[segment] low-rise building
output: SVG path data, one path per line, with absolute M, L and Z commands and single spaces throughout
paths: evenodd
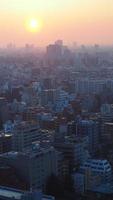
M 102 179 L 103 182 L 111 182 L 112 180 L 112 169 L 110 163 L 106 160 L 90 159 L 88 159 L 82 166 L 81 164 L 80 171 L 85 173 L 86 170 L 90 169 L 91 173 L 94 175 L 99 175 Z

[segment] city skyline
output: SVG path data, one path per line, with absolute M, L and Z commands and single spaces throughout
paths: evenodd
M 113 25 L 112 27 L 113 21 L 113 2 L 110 0 L 100 0 L 99 2 L 96 0 L 65 0 L 59 1 L 61 0 L 49 0 L 46 2 L 43 0 L 38 1 L 36 0 L 32 1 L 20 0 L 5 0 L 0 2 L 0 11 L 1 15 L 0 22 L 1 26 L 0 27 L 0 42 L 1 46 L 5 45 L 10 42 L 14 43 L 18 46 L 24 45 L 26 43 L 33 43 L 38 46 L 44 46 L 60 38 L 66 41 L 66 44 L 70 45 L 74 40 L 80 44 L 91 44 L 98 43 L 102 45 L 109 45 L 113 43 L 112 37 L 113 33 Z M 37 23 L 41 24 L 40 30 L 35 31 L 31 31 L 26 28 L 26 22 L 32 20 L 30 19 L 35 19 Z

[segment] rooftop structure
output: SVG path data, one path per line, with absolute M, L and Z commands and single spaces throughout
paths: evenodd
M 12 188 L 0 186 L 0 199 L 9 200 L 27 200 L 25 199 L 30 200 L 55 200 L 55 198 L 53 196 L 43 195 L 44 194 L 40 191 L 25 191 L 19 190 Z

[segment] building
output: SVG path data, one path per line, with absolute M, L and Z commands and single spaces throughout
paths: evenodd
M 111 115 L 113 118 L 113 104 L 102 104 L 101 108 L 100 109 L 101 113 L 103 116 L 107 115 Z
M 93 187 L 95 187 L 101 184 L 101 177 L 100 179 L 99 175 L 92 174 L 91 170 L 89 169 L 87 169 L 84 173 L 78 172 L 74 173 L 72 176 L 74 183 L 74 188 L 77 193 L 84 193 L 89 189 Z
M 103 182 L 111 182 L 112 178 L 112 169 L 110 163 L 106 160 L 90 159 L 88 160 L 81 165 L 80 170 L 81 172 L 85 173 L 85 171 L 87 171 L 89 169 L 93 175 L 99 175 L 102 179 Z
M 70 121 L 72 122 L 68 122 L 68 135 L 74 135 L 75 133 L 76 128 L 76 124 L 75 121 Z
M 23 151 L 27 148 L 29 148 L 32 144 L 32 143 L 41 139 L 41 133 L 39 129 L 39 125 L 36 122 L 32 121 L 28 121 L 26 122 L 21 122 L 15 125 L 12 133 L 12 149 L 15 151 Z
M 64 161 L 68 163 L 70 170 L 71 170 L 75 167 L 76 167 L 82 163 L 89 158 L 89 155 L 87 151 L 86 152 L 86 147 L 88 142 L 86 137 L 81 138 L 73 137 L 72 138 L 67 136 L 64 140 L 59 139 L 57 138 L 54 145 L 56 149 L 60 152 L 62 152 L 62 153 L 64 157 Z
M 111 90 L 113 90 L 113 81 L 112 79 L 108 80 L 110 79 L 103 79 L 97 80 L 99 79 L 93 79 L 85 78 L 83 79 L 79 79 L 75 81 L 75 90 L 77 93 L 86 94 L 99 94 L 103 92 L 105 88 L 106 87 L 107 87 Z
M 63 40 L 59 40 L 55 41 L 55 44 L 58 45 L 63 46 Z
M 109 200 L 113 199 L 113 185 L 112 184 L 104 183 L 105 184 L 101 184 L 97 186 L 95 186 L 93 187 L 88 190 L 87 189 L 87 194 L 89 198 L 92 198 L 93 195 L 94 199 L 98 199 L 98 197 L 101 199 L 105 199 Z
M 58 90 L 56 89 L 50 89 L 46 90 L 43 90 L 41 93 L 41 105 L 45 106 L 44 105 L 52 104 L 56 103 L 58 96 Z
M 56 84 L 55 79 L 52 78 L 54 77 L 46 77 L 48 78 L 44 78 L 42 81 L 42 88 L 45 90 L 54 89 Z
M 42 148 L 38 145 L 40 144 L 34 144 L 31 149 L 25 152 L 11 152 L 5 153 L 0 155 L 0 158 L 1 162 L 7 165 L 12 167 L 16 170 L 18 175 L 24 180 L 25 180 L 29 187 L 29 189 L 35 190 L 36 189 L 41 189 L 45 187 L 47 179 L 53 174 L 56 175 L 58 175 L 58 155 L 54 148 L 52 147 L 48 147 Z
M 0 97 L 0 126 L 2 126 L 8 119 L 9 121 L 10 116 L 9 111 L 8 103 L 5 97 Z
M 103 140 L 105 143 L 106 144 L 113 144 L 113 123 L 112 122 L 110 123 L 111 122 L 108 122 L 104 123 L 104 129 L 103 136 Z
M 81 173 L 76 173 L 72 175 L 72 176 L 74 183 L 74 188 L 76 192 L 80 193 L 84 193 L 85 191 L 85 175 Z
M 12 135 L 8 134 L 0 133 L 0 153 L 4 153 L 10 151 L 11 151 L 12 143 Z
M 62 55 L 62 45 L 59 45 L 57 42 L 56 44 L 52 44 L 48 45 L 46 49 L 46 53 L 47 61 L 51 64 L 56 64 L 61 61 Z
M 81 120 L 77 123 L 76 128 L 76 135 L 81 136 L 86 136 L 86 134 L 89 138 L 89 142 L 88 149 L 91 154 L 94 154 L 96 151 L 98 147 L 99 143 L 99 123 L 95 121 L 91 120 Z

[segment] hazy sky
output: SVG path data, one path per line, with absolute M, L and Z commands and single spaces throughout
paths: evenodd
M 113 0 L 0 0 L 0 44 L 3 45 L 8 43 L 13 42 L 20 46 L 21 45 L 27 43 L 33 43 L 37 45 L 45 45 L 50 42 L 52 42 L 57 39 L 63 39 L 67 43 L 71 43 L 74 41 L 81 43 L 91 44 L 92 43 L 109 44 L 113 44 Z M 35 18 L 38 20 L 42 21 L 43 25 L 41 31 L 36 33 L 32 33 L 26 30 L 25 23 L 29 18 Z

